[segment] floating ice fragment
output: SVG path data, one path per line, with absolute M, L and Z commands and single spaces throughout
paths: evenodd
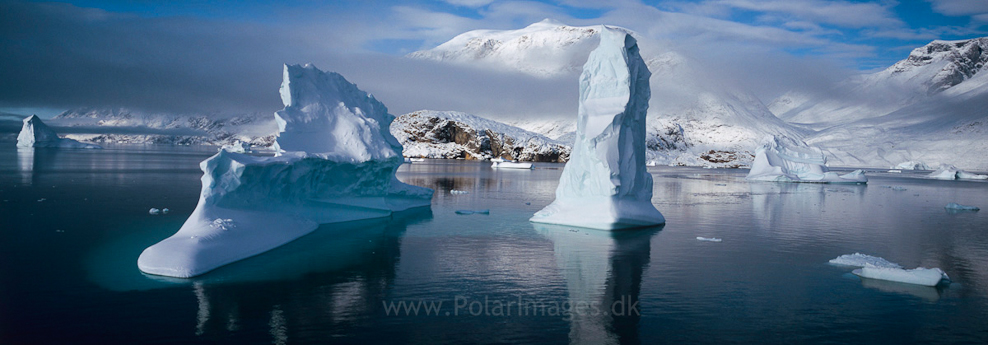
M 42 198 L 38 200 L 36 201 L 38 202 L 42 202 L 47 200 L 46 198 Z
M 161 214 L 161 210 L 157 208 L 152 208 L 147 212 L 151 215 L 157 215 Z
M 450 190 L 450 194 L 468 194 L 469 192 L 470 191 L 458 190 Z
M 939 284 L 941 280 L 948 278 L 944 272 L 938 268 L 924 268 L 922 267 L 908 270 L 899 268 L 864 267 L 853 270 L 852 273 L 861 277 L 882 280 L 928 286 L 935 286 Z
M 845 254 L 829 261 L 832 264 L 857 267 L 872 267 L 895 268 L 901 268 L 901 266 L 895 263 L 890 262 L 883 258 L 859 253 L 855 253 L 853 254 Z
M 164 208 L 161 210 L 162 214 L 167 214 L 171 211 L 167 208 Z
M 455 213 L 458 214 L 464 215 L 477 214 L 489 214 L 491 210 L 487 209 L 482 209 L 484 210 L 456 210 Z
M 723 240 L 719 238 L 718 238 L 696 237 L 696 239 L 700 241 L 715 242 L 720 242 Z
M 948 203 L 944 208 L 949 210 L 970 211 L 979 211 L 980 209 L 979 207 L 973 206 L 962 205 L 957 203 Z
M 949 164 L 943 164 L 936 170 L 928 175 L 926 177 L 933 179 L 947 180 L 966 179 L 976 179 L 974 180 L 988 179 L 988 175 L 984 175 L 972 173 L 961 170 L 954 166 Z

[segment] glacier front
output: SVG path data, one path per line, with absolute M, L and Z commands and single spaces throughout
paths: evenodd
M 285 108 L 275 114 L 279 127 L 277 142 L 278 154 L 273 157 L 259 157 L 223 150 L 199 164 L 203 171 L 201 195 L 197 207 L 176 234 L 144 250 L 138 260 L 139 270 L 152 274 L 184 278 L 199 275 L 224 265 L 262 253 L 310 233 L 322 224 L 391 216 L 393 212 L 430 205 L 433 193 L 431 189 L 404 184 L 395 177 L 395 172 L 402 163 L 401 146 L 387 129 L 394 118 L 383 104 L 336 73 L 323 72 L 311 65 L 285 65 L 281 93 Z
M 41 121 L 35 114 L 23 119 L 22 128 L 17 138 L 17 147 L 42 147 L 73 148 L 102 149 L 99 145 L 83 143 L 72 139 L 60 138 L 57 133 Z
M 625 31 L 603 26 L 599 45 L 589 56 L 580 78 L 580 100 L 577 121 L 577 132 L 571 156 L 564 169 L 557 188 L 555 201 L 531 217 L 532 222 L 566 225 L 607 230 L 665 224 L 664 216 L 651 204 L 653 181 L 645 166 L 645 121 L 650 95 L 649 78 L 651 74 L 640 55 L 636 40 Z
M 826 183 L 867 183 L 867 178 L 862 170 L 856 170 L 850 173 L 842 175 L 830 171 L 826 166 L 826 157 L 820 149 L 808 146 L 799 140 L 783 137 L 769 136 L 763 139 L 763 144 L 756 149 L 755 158 L 746 179 L 753 181 L 797 182 Z

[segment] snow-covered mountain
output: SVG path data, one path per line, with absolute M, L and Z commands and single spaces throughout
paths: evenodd
M 675 52 L 665 52 L 658 55 L 643 56 L 651 72 L 651 98 L 647 121 L 648 133 L 647 137 L 649 160 L 654 163 L 687 165 L 740 166 L 749 164 L 753 158 L 752 152 L 765 135 L 774 135 L 802 139 L 803 131 L 780 120 L 756 97 L 740 88 L 725 82 L 723 77 L 708 75 L 705 68 L 698 62 Z M 545 20 L 519 30 L 476 30 L 459 35 L 435 48 L 408 54 L 410 58 L 426 59 L 549 77 L 580 71 L 589 53 L 599 42 L 600 26 L 574 27 L 549 20 Z M 572 141 L 569 135 L 575 128 L 575 115 L 570 119 L 525 119 L 508 121 L 512 125 L 567 142 Z M 630 30 L 621 29 L 634 35 Z
M 549 138 L 545 136 L 499 122 L 460 112 L 423 110 L 398 116 L 392 123 L 391 132 L 403 146 L 403 156 L 408 157 L 439 158 L 489 159 L 497 157 L 525 161 L 548 162 L 564 162 L 568 160 L 571 149 L 570 145 Z
M 414 59 L 430 60 L 500 69 L 514 70 L 537 76 L 547 77 L 567 73 L 579 73 L 590 51 L 594 49 L 599 41 L 600 26 L 579 27 L 567 26 L 549 18 L 517 30 L 475 30 L 464 33 L 432 49 L 413 52 L 407 56 Z
M 272 115 L 268 113 L 233 114 L 176 114 L 147 112 L 122 108 L 82 108 L 69 110 L 52 118 L 47 122 L 71 139 L 107 143 L 199 144 L 214 145 L 232 144 L 239 141 L 261 146 L 269 146 L 273 141 L 277 126 Z
M 780 117 L 789 121 L 805 123 L 819 131 L 806 136 L 806 142 L 823 148 L 831 158 L 831 164 L 857 166 L 893 166 L 904 161 L 919 161 L 935 167 L 940 164 L 953 164 L 965 169 L 988 170 L 988 160 L 983 152 L 988 152 L 988 84 L 986 69 L 988 37 L 957 41 L 937 41 L 913 50 L 908 57 L 879 72 L 855 77 L 840 84 L 834 92 L 815 97 L 791 92 L 772 103 Z
M 808 124 L 816 128 L 821 128 L 889 114 L 916 103 L 925 101 L 946 90 L 963 84 L 985 70 L 985 66 L 988 61 L 988 37 L 967 40 L 953 41 L 935 41 L 913 50 L 908 57 L 879 72 L 852 77 L 836 86 L 833 90 L 821 95 L 809 95 L 796 92 L 787 93 L 771 103 L 775 114 L 789 122 Z

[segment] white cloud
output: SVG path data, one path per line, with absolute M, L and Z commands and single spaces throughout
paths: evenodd
M 981 16 L 988 15 L 988 1 L 982 0 L 926 0 L 931 3 L 931 6 L 935 12 L 951 16 Z
M 780 14 L 814 22 L 849 28 L 904 26 L 905 23 L 896 17 L 889 7 L 895 3 L 884 4 L 867 2 L 833 1 L 821 0 L 712 0 L 709 4 L 739 9 Z
M 490 4 L 496 0 L 443 0 L 450 4 L 458 6 L 471 7 L 473 8 L 486 6 Z

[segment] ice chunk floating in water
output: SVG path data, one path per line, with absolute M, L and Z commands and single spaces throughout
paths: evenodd
M 979 211 L 980 207 L 963 205 L 955 203 L 950 203 L 945 206 L 945 209 L 949 210 L 962 211 Z
M 984 179 L 988 179 L 988 175 L 984 175 L 967 172 L 959 169 L 953 165 L 945 164 L 942 165 L 936 170 L 928 175 L 927 177 L 933 179 L 947 180 L 964 179 L 980 180 Z
M 554 202 L 535 214 L 530 220 L 536 222 L 611 230 L 615 229 L 663 224 L 664 217 L 651 203 L 653 181 L 645 166 L 645 118 L 650 96 L 649 78 L 651 74 L 640 55 L 636 40 L 625 31 L 604 26 L 601 30 L 599 46 L 590 54 L 580 78 L 580 97 L 576 137 L 572 153 L 561 175 Z
M 829 261 L 832 264 L 857 267 L 870 267 L 893 268 L 901 268 L 901 266 L 895 263 L 890 262 L 883 258 L 859 253 L 855 253 L 853 254 L 845 254 Z
M 337 74 L 322 72 L 313 66 L 285 65 L 281 92 L 284 108 L 275 114 L 280 129 L 276 145 L 280 153 L 274 157 L 257 157 L 223 150 L 199 164 L 204 173 L 199 203 L 193 213 L 176 234 L 144 250 L 138 261 L 139 268 L 146 273 L 176 277 L 190 277 L 202 274 L 223 265 L 265 252 L 311 232 L 320 224 L 390 216 L 392 212 L 429 205 L 433 193 L 431 189 L 404 184 L 395 178 L 395 172 L 402 163 L 401 147 L 388 129 L 393 118 L 384 105 Z
M 23 120 L 22 128 L 17 138 L 17 147 L 40 147 L 73 148 L 100 149 L 103 148 L 99 145 L 82 143 L 75 140 L 58 137 L 57 133 L 41 121 L 35 114 L 24 119 Z
M 817 148 L 808 146 L 801 141 L 784 137 L 768 136 L 763 140 L 763 144 L 756 149 L 755 158 L 746 179 L 756 181 L 797 182 L 828 183 L 867 183 L 867 178 L 862 170 L 856 170 L 850 173 L 842 175 L 830 171 L 826 166 L 826 156 Z
M 842 255 L 828 262 L 839 265 L 861 267 L 852 271 L 852 273 L 861 277 L 866 278 L 921 285 L 930 286 L 937 286 L 942 279 L 949 279 L 945 273 L 938 268 L 927 268 L 903 269 L 900 265 L 888 261 L 883 258 L 859 253 Z
M 861 267 L 863 268 L 853 270 L 852 273 L 861 277 L 882 280 L 928 286 L 935 286 L 939 284 L 942 279 L 946 278 L 945 273 L 938 268 L 920 268 L 910 269 L 871 267 Z

